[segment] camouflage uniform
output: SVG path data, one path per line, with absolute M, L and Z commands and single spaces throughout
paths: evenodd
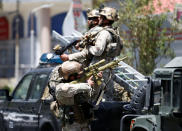
M 91 29 L 88 33 L 90 33 L 90 41 L 85 41 L 87 42 L 85 48 L 80 52 L 68 55 L 69 60 L 83 61 L 84 59 L 86 62 L 86 66 L 90 65 L 88 64 L 93 64 L 103 59 L 105 59 L 107 63 L 108 62 L 112 61 L 118 54 L 119 53 L 115 51 L 120 47 L 117 46 L 121 44 L 117 42 L 121 42 L 122 41 L 118 41 L 115 36 L 119 36 L 115 30 L 113 29 L 112 29 L 111 25 L 108 25 L 103 27 L 97 26 Z M 105 70 L 103 73 L 104 82 L 107 86 L 104 98 L 107 100 L 111 100 L 113 99 L 114 89 L 114 85 L 113 81 L 110 76 L 112 75 L 112 71 L 108 70 Z M 107 20 L 113 21 L 113 22 L 118 19 L 117 12 L 115 9 L 108 7 L 104 7 L 100 13 L 100 15 L 106 16 Z
M 88 65 L 88 63 L 93 64 L 103 59 L 105 59 L 107 63 L 108 62 L 112 61 L 114 58 L 115 54 L 114 53 L 116 52 L 112 52 L 112 56 L 110 53 L 108 53 L 110 49 L 109 50 L 110 43 L 112 43 L 113 38 L 111 33 L 106 29 L 112 27 L 101 27 L 97 26 L 91 30 L 93 34 L 94 33 L 97 33 L 94 40 L 93 39 L 94 45 L 89 45 L 87 46 L 80 52 L 72 54 L 69 55 L 69 60 L 84 61 L 84 59 L 87 67 Z M 107 87 L 109 87 L 110 88 L 106 88 L 105 94 L 106 94 L 104 98 L 107 100 L 112 100 L 114 91 L 113 85 L 113 81 L 111 78 L 111 81 L 110 78 L 110 70 L 106 70 L 103 72 L 103 76 L 105 83 L 107 83 Z M 107 81 L 109 80 L 110 80 L 108 83 Z M 115 48 L 117 48 L 116 46 Z
M 112 100 L 116 101 L 120 101 L 129 102 L 131 101 L 131 94 L 127 91 L 123 88 L 125 87 L 121 87 L 118 83 L 114 82 L 114 90 L 115 88 L 114 99 Z
M 61 76 L 60 78 L 58 70 L 61 66 L 62 65 L 59 65 L 55 67 L 52 71 L 49 78 L 49 85 L 48 83 L 49 87 L 49 91 L 51 95 L 55 98 L 55 90 L 57 89 L 55 89 L 58 84 L 59 84 L 61 80 Z
M 53 112 L 55 116 L 59 118 L 60 116 L 60 110 L 58 108 L 58 103 L 56 101 L 56 94 L 55 96 L 56 87 L 61 81 L 62 79 L 59 75 L 58 69 L 62 66 L 60 65 L 59 65 L 55 67 L 52 71 L 50 75 L 49 80 L 48 86 L 49 88 L 49 92 L 52 96 L 54 100 L 55 101 L 51 102 L 50 107 L 51 111 Z
M 95 38 L 99 31 L 103 30 L 103 28 L 98 26 L 95 27 L 91 29 L 87 32 L 85 33 L 84 38 L 86 38 L 86 39 L 84 39 L 79 43 L 79 47 L 80 46 L 84 49 L 80 52 L 74 53 L 75 54 L 70 54 L 68 55 L 69 59 L 70 60 L 82 62 L 82 63 L 86 68 L 89 65 L 92 59 L 92 55 L 90 54 L 88 49 L 89 47 L 88 43 L 91 44 L 95 41 Z M 93 40 L 90 40 L 90 36 L 91 38 L 92 36 Z M 88 41 L 87 38 L 88 37 L 89 40 Z
M 71 84 L 67 83 L 61 83 L 57 85 L 56 90 L 56 98 L 61 108 L 62 106 L 63 110 L 66 110 L 64 116 L 62 116 L 64 122 L 62 123 L 65 123 L 62 130 L 65 131 L 90 131 L 89 122 L 89 118 L 87 118 L 86 114 L 83 114 L 84 111 L 83 110 L 80 105 L 78 107 L 77 104 L 75 102 L 75 95 L 79 94 L 80 92 L 83 95 L 84 92 L 84 96 L 83 98 L 86 103 L 87 102 L 89 101 L 89 98 L 91 98 L 91 87 L 86 83 Z M 79 100 L 79 101 L 83 101 L 84 100 Z
M 65 131 L 90 131 L 89 122 L 92 116 L 91 109 L 92 106 L 88 103 L 90 101 L 92 94 L 93 91 L 91 87 L 88 83 L 81 83 L 73 84 L 69 83 L 69 79 L 68 79 L 71 74 L 78 73 L 82 70 L 82 65 L 77 62 L 72 61 L 68 61 L 66 62 L 65 62 L 61 65 L 59 65 L 52 71 L 49 83 L 50 87 L 51 86 L 55 88 L 51 88 L 55 90 L 54 94 L 57 102 L 53 102 L 50 107 L 54 112 L 54 114 L 62 119 L 63 127 L 62 125 L 62 130 Z M 58 108 L 59 106 L 59 110 L 57 110 Z
M 91 87 L 86 83 L 70 84 L 72 83 L 61 83 L 57 85 L 56 88 L 56 98 L 60 104 L 67 105 L 72 105 L 76 104 L 74 102 L 74 95 L 78 94 L 79 93 L 87 93 L 89 98 L 90 96 L 91 98 Z
M 72 124 L 68 124 L 61 130 L 64 131 L 91 131 L 91 130 L 87 123 L 80 124 L 75 122 Z

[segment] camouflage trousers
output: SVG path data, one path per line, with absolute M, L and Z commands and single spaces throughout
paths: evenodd
M 114 95 L 114 99 L 112 100 L 117 101 L 130 102 L 131 100 L 131 95 L 133 95 L 129 93 L 131 92 L 126 91 L 123 86 L 122 88 L 118 83 L 114 82 L 114 91 L 115 89 Z
M 88 123 L 84 123 L 80 124 L 80 123 L 75 122 L 72 124 L 66 123 L 64 127 L 63 126 L 62 131 L 91 131 L 90 127 Z
M 112 101 L 114 96 L 114 82 L 112 78 L 113 72 L 108 70 L 104 72 L 103 73 L 103 77 L 104 81 L 102 85 L 101 84 L 102 88 L 105 87 L 105 93 L 104 91 L 103 101 Z
M 114 75 L 113 71 L 109 72 L 108 70 L 105 72 L 103 72 L 103 76 L 104 82 L 102 86 L 106 86 L 106 87 L 103 98 L 102 102 L 103 101 L 114 101 L 112 100 L 128 102 L 131 100 L 131 94 L 125 90 L 125 89 L 115 82 L 113 81 L 112 76 L 113 75 Z

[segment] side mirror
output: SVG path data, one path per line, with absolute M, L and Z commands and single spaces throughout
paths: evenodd
M 9 95 L 9 90 L 7 89 L 0 89 L 0 100 L 10 100 L 11 97 Z

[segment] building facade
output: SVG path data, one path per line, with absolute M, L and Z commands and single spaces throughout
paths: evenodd
M 65 0 L 28 0 L 30 1 L 24 0 L 3 0 L 2 3 L 2 10 L 0 13 L 0 73 L 0 87 L 4 85 L 10 85 L 14 86 L 24 73 L 31 69 L 33 67 L 37 67 L 41 53 L 51 52 L 52 47 L 53 45 L 51 41 L 51 33 L 53 29 L 62 35 L 62 27 L 64 19 L 67 13 L 70 8 L 71 2 L 75 3 L 72 5 L 77 5 L 81 3 L 79 7 L 80 10 L 80 7 L 86 19 L 86 11 L 88 8 L 92 8 L 92 0 Z M 79 16 L 79 13 L 77 9 L 78 7 L 74 6 L 74 10 Z

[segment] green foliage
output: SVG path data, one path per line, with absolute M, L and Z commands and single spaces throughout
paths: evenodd
M 114 1 L 112 0 L 93 0 L 93 8 L 99 8 L 101 4 L 104 4 L 105 2 Z
M 166 22 L 167 15 L 166 14 L 154 15 L 154 9 L 151 0 L 127 0 L 121 2 L 120 15 L 120 20 L 118 23 L 120 26 L 121 24 L 125 26 L 126 30 L 121 30 L 121 35 L 123 39 L 125 49 L 123 53 L 129 55 L 129 59 L 128 63 L 133 66 L 134 64 L 138 70 L 143 73 L 147 75 L 148 75 L 153 71 L 156 66 L 157 62 L 159 62 L 161 58 L 166 57 L 174 57 L 174 53 L 171 49 L 170 47 L 170 43 L 174 40 L 173 35 L 172 35 L 175 29 L 174 27 L 170 26 L 170 31 L 165 28 L 164 26 L 164 22 Z
M 7 85 L 0 87 L 0 89 L 5 89 L 9 90 L 10 94 L 11 92 L 12 94 L 13 88 Z

